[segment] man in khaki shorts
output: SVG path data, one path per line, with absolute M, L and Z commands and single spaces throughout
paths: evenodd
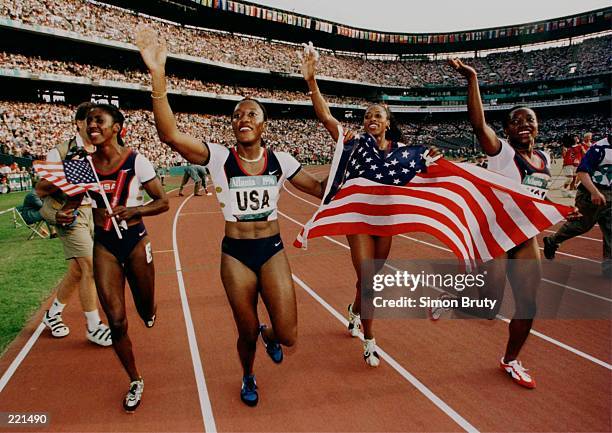
M 103 346 L 111 346 L 112 342 L 110 329 L 101 321 L 97 307 L 97 295 L 93 275 L 93 218 L 90 198 L 86 195 L 79 204 L 65 196 L 58 188 L 42 178 L 36 186 L 37 194 L 45 200 L 40 213 L 46 221 L 57 226 L 58 236 L 62 243 L 65 257 L 69 264 L 67 273 L 58 285 L 56 297 L 43 319 L 43 323 L 50 329 L 53 337 L 61 338 L 69 335 L 69 328 L 64 324 L 61 314 L 71 295 L 78 287 L 81 305 L 87 321 L 86 338 L 93 343 Z M 47 161 L 58 161 L 84 158 L 88 151 L 94 151 L 93 147 L 88 141 L 86 130 L 86 116 L 92 104 L 87 102 L 79 105 L 76 110 L 75 119 L 77 135 L 68 141 L 57 146 L 48 153 Z

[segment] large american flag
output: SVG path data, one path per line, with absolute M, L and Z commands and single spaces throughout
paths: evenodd
M 43 161 L 35 161 L 33 164 L 36 172 L 40 177 L 49 181 L 58 187 L 69 196 L 77 195 L 85 192 L 88 190 L 98 190 L 96 179 L 90 164 L 87 160 L 68 160 L 59 162 Z
M 381 236 L 389 236 L 410 232 L 424 232 L 436 237 L 464 261 L 487 260 L 497 257 L 560 221 L 573 209 L 540 199 L 523 189 L 520 184 L 496 173 L 470 164 L 454 163 L 441 159 L 427 166 L 424 146 L 404 146 L 393 150 L 386 156 L 377 150 L 374 138 L 367 134 L 356 137 L 344 146 L 339 139 L 332 164 L 329 183 L 321 205 L 296 239 L 295 246 L 305 248 L 307 239 L 330 235 L 340 235 L 364 233 Z

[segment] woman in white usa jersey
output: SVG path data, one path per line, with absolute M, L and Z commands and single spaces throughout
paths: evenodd
M 480 94 L 476 70 L 457 59 L 452 59 L 448 61 L 452 68 L 468 80 L 468 112 L 469 120 L 483 150 L 487 155 L 489 169 L 521 183 L 524 188 L 540 198 L 545 199 L 551 178 L 550 173 L 550 160 L 547 154 L 535 149 L 535 139 L 538 133 L 538 121 L 535 112 L 528 107 L 520 106 L 510 109 L 504 117 L 503 124 L 506 139 L 499 138 L 494 131 L 485 121 L 484 110 Z M 513 290 L 515 305 L 515 313 L 509 325 L 509 337 L 505 353 L 500 362 L 500 367 L 517 383 L 527 388 L 535 388 L 536 382 L 517 358 L 530 332 L 536 312 L 536 294 L 541 278 L 540 255 L 537 239 L 534 237 L 510 250 L 494 264 L 495 276 L 488 274 L 492 281 L 499 280 L 494 289 L 502 293 L 506 275 Z M 497 305 L 501 305 L 500 297 Z M 495 311 L 490 318 L 495 316 Z
M 246 98 L 237 104 L 232 115 L 232 126 L 237 143 L 231 150 L 217 144 L 208 143 L 179 131 L 166 96 L 165 62 L 166 58 L 165 44 L 152 29 L 144 28 L 138 32 L 137 41 L 142 57 L 151 73 L 153 110 L 157 129 L 161 140 L 176 150 L 189 162 L 205 166 L 209 169 L 225 220 L 225 237 L 222 243 L 221 277 L 234 317 L 239 334 L 237 347 L 243 371 L 241 398 L 246 405 L 254 406 L 259 402 L 253 367 L 257 340 L 260 332 L 267 352 L 274 362 L 279 363 L 283 360 L 281 345 L 292 346 L 297 339 L 297 313 L 296 300 L 289 265 L 280 236 L 277 218 L 277 199 L 283 183 L 287 179 L 300 190 L 321 198 L 326 186 L 305 172 L 294 158 L 285 152 L 275 152 L 265 147 L 262 137 L 266 127 L 267 115 L 262 105 L 255 100 Z M 272 322 L 270 327 L 260 325 L 257 313 L 257 298 L 261 295 Z

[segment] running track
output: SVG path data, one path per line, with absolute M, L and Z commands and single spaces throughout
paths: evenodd
M 530 391 L 513 384 L 497 367 L 506 340 L 507 326 L 503 321 L 447 320 L 378 320 L 374 326 L 378 345 L 382 350 L 383 361 L 378 369 L 368 368 L 362 359 L 360 342 L 347 336 L 343 314 L 354 293 L 354 274 L 344 237 L 313 239 L 305 252 L 291 246 L 294 236 L 315 210 L 313 198 L 304 196 L 287 184 L 289 192 L 281 194 L 279 223 L 294 275 L 299 310 L 299 338 L 297 346 L 286 351 L 285 362 L 273 365 L 260 344 L 255 365 L 261 401 L 255 409 L 244 406 L 239 399 L 241 372 L 235 348 L 236 331 L 219 276 L 220 242 L 223 235 L 223 219 L 214 197 L 178 197 L 171 192 L 171 211 L 146 221 L 156 255 L 158 320 L 154 329 L 146 329 L 138 319 L 128 295 L 129 322 L 137 363 L 146 383 L 143 403 L 135 415 L 125 415 L 120 405 L 129 381 L 111 349 L 97 348 L 85 340 L 84 320 L 75 295 L 63 316 L 72 333 L 63 340 L 55 340 L 39 326 L 44 306 L 0 359 L 0 412 L 48 412 L 51 425 L 29 429 L 0 427 L 0 431 L 164 431 L 611 431 L 611 322 L 602 320 L 538 320 L 534 326 L 539 335 L 531 335 L 520 357 L 538 380 L 538 389 Z M 451 258 L 451 254 L 434 239 L 418 234 L 395 237 L 390 257 L 396 259 Z M 581 238 L 567 242 L 560 251 L 592 264 L 601 260 L 601 235 L 597 228 Z M 570 275 L 565 293 L 580 302 L 587 299 L 610 311 L 610 289 L 591 294 L 593 282 L 578 275 Z M 546 276 L 550 287 L 560 287 L 553 276 Z M 326 169 L 314 168 L 313 173 L 322 174 Z

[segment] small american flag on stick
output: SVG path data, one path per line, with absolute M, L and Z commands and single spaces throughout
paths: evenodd
M 77 195 L 85 192 L 88 190 L 99 190 L 95 176 L 91 167 L 87 160 L 67 160 L 62 162 L 39 161 L 34 161 L 34 168 L 37 174 L 42 178 L 52 183 L 69 196 Z

